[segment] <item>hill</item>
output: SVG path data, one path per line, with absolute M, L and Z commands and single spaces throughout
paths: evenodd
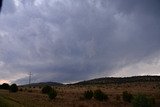
M 75 83 L 75 85 L 85 85 L 100 84 L 119 84 L 126 83 L 141 82 L 160 82 L 160 76 L 135 76 L 131 77 L 108 77 L 93 79 L 85 81 L 80 81 L 82 82 Z
M 54 82 L 41 82 L 39 83 L 33 83 L 29 85 L 30 84 L 22 85 L 24 87 L 32 86 L 30 87 L 37 87 L 42 86 L 40 87 L 48 85 L 49 86 L 62 86 L 63 84 L 62 83 Z
M 160 82 L 160 76 L 134 76 L 130 77 L 108 77 L 98 78 L 89 80 L 81 81 L 76 83 L 70 84 L 66 84 L 69 85 L 86 85 L 101 84 L 121 84 L 126 83 L 141 82 Z M 43 86 L 47 85 L 52 86 L 60 86 L 64 85 L 64 84 L 56 82 L 41 82 L 39 83 L 34 83 L 30 84 L 31 87 Z M 26 86 L 27 86 L 28 88 L 29 84 L 24 85 L 21 85 L 25 87 Z

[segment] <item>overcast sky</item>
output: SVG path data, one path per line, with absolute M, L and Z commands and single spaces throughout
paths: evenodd
M 29 72 L 32 72 L 32 82 L 53 81 L 67 83 L 95 78 L 110 76 L 124 76 L 147 75 L 160 75 L 160 0 L 4 0 L 1 14 L 0 15 L 0 83 L 5 82 L 15 82 L 18 84 L 28 84 L 28 76 Z

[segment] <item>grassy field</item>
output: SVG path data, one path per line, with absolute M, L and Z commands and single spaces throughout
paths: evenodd
M 160 83 L 148 82 L 146 83 L 132 83 L 122 84 L 94 85 L 84 85 L 86 86 L 78 85 L 69 85 L 53 87 L 57 90 L 58 94 L 58 95 L 55 100 L 49 100 L 48 96 L 44 94 L 41 93 L 41 88 L 37 87 L 28 88 L 24 87 L 23 86 L 22 91 L 18 91 L 17 93 L 10 93 L 9 91 L 5 90 L 0 90 L 0 107 L 132 107 L 132 104 L 123 101 L 122 96 L 123 91 L 127 91 L 134 95 L 141 93 L 153 98 L 155 98 L 155 107 L 159 107 L 160 103 Z M 88 100 L 84 99 L 83 95 L 84 91 L 89 90 L 97 90 L 98 88 L 108 95 L 109 99 L 106 101 L 98 101 L 94 99 Z
M 9 97 L 8 94 L 6 97 L 6 94 L 4 94 L 5 93 L 7 92 L 5 91 L 0 90 L 2 91 L 0 92 L 3 92 L 3 94 L 1 94 L 0 95 L 0 107 L 25 107 L 22 105 L 17 101 Z

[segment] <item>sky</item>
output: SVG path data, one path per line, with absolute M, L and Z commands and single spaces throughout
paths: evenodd
M 105 77 L 118 77 L 144 75 L 160 75 L 160 0 L 4 0 L 2 10 L 0 16 L 0 83 L 4 82 L 22 84 L 28 84 L 28 73 L 32 73 L 32 82 L 38 82 L 53 81 L 65 83 L 69 83 L 96 78 Z

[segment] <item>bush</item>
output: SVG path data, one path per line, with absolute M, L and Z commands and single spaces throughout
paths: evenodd
M 42 93 L 47 94 L 49 98 L 50 100 L 51 98 L 51 100 L 56 98 L 57 94 L 57 93 L 54 89 L 53 90 L 51 86 L 46 86 L 42 88 Z
M 20 87 L 19 91 L 23 91 L 22 87 L 21 89 Z
M 89 99 L 88 100 L 92 99 L 93 95 L 93 91 L 91 90 L 87 90 L 89 91 L 85 91 L 84 94 L 85 99 Z
M 42 93 L 45 94 L 50 94 L 48 93 L 52 92 L 52 87 L 50 86 L 46 86 L 42 88 Z
M 138 94 L 140 95 L 135 96 L 132 103 L 133 103 L 133 107 L 153 107 L 155 103 L 155 100 L 152 98 L 147 98 L 147 96 L 142 94 Z
M 33 92 L 32 89 L 29 89 L 28 92 L 31 93 Z
M 108 96 L 100 90 L 96 90 L 94 93 L 94 98 L 99 101 L 103 101 L 108 99 Z
M 8 90 L 10 88 L 9 84 L 5 83 L 3 83 L 0 88 L 3 89 Z
M 10 92 L 17 92 L 18 90 L 18 86 L 16 84 L 12 84 L 10 87 Z
M 121 99 L 120 95 L 116 95 L 115 99 L 118 101 L 122 100 Z
M 131 102 L 133 98 L 132 94 L 131 94 L 126 91 L 124 91 L 123 94 L 123 101 L 131 103 L 129 102 Z
M 57 94 L 57 93 L 53 88 L 52 91 L 49 93 L 48 94 L 49 99 L 51 99 L 51 100 L 56 98 Z

